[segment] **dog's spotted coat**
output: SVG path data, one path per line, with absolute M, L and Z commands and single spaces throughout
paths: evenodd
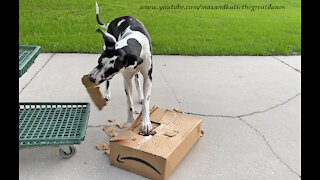
M 152 128 L 149 116 L 149 105 L 152 86 L 152 70 L 153 66 L 152 59 L 152 49 L 150 36 L 142 23 L 138 20 L 130 16 L 119 17 L 107 24 L 102 23 L 99 18 L 99 8 L 96 2 L 96 18 L 98 23 L 101 27 L 106 29 L 106 31 L 99 29 L 96 31 L 102 33 L 103 37 L 103 45 L 104 51 L 98 59 L 98 64 L 89 74 L 90 80 L 96 84 L 100 84 L 106 80 L 106 88 L 105 99 L 110 100 L 111 96 L 109 88 L 110 84 L 109 80 L 116 74 L 121 72 L 124 78 L 124 87 L 127 98 L 128 110 L 127 125 L 134 121 L 133 112 L 134 112 L 132 96 L 132 77 L 135 76 L 135 82 L 138 94 L 138 100 L 142 105 L 142 130 L 144 134 L 149 134 Z M 140 72 L 144 78 L 143 85 L 143 93 L 140 85 L 138 72 Z

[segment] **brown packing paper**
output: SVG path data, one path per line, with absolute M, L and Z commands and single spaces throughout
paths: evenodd
M 156 107 L 153 107 L 150 111 L 150 119 L 152 123 L 154 135 L 145 136 L 141 135 L 141 113 L 133 123 L 128 128 L 124 129 L 116 136 L 110 140 L 110 161 L 111 165 L 127 170 L 151 179 L 167 179 L 188 152 L 201 136 L 201 128 L 202 120 L 198 118 L 185 114 Z
M 93 83 L 89 80 L 89 76 L 88 75 L 84 75 L 82 78 L 82 82 L 85 87 L 86 87 L 87 91 L 89 94 L 91 98 L 99 110 L 100 110 L 104 109 L 102 108 L 107 105 L 106 101 L 103 97 L 100 91 L 99 86 L 98 86 L 94 83 Z

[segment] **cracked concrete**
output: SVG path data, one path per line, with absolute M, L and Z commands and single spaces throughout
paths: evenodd
M 167 87 L 171 89 L 173 95 L 176 101 L 179 105 L 179 108 L 182 108 L 181 103 L 178 98 L 172 86 L 170 86 L 170 85 L 163 75 L 162 74 L 161 70 L 160 69 L 158 70 L 157 68 L 157 72 L 160 72 L 158 73 L 161 78 L 164 82 L 164 83 Z
M 274 56 L 274 58 L 296 71 L 300 73 L 301 73 L 301 56 Z
M 280 162 L 286 166 L 289 170 L 295 174 L 300 178 L 301 178 L 301 175 L 296 172 L 285 162 L 281 159 L 279 155 L 275 152 L 270 144 L 263 133 L 249 123 L 241 118 L 240 116 L 239 119 L 239 120 L 246 124 L 246 125 L 252 129 L 257 132 L 257 135 L 261 136 L 264 141 L 274 155 L 278 158 Z
M 34 63 L 30 67 L 27 71 L 29 73 L 22 74 L 24 75 L 19 78 L 19 95 L 23 90 L 33 79 L 42 69 L 50 60 L 53 56 L 55 54 L 51 53 L 42 53 L 40 54 L 39 54 Z
M 182 108 L 188 112 L 196 112 L 200 114 L 212 114 L 236 116 L 243 114 L 248 114 L 258 110 L 262 110 L 280 103 L 294 96 L 301 91 L 301 74 L 297 73 L 291 69 L 274 60 L 274 57 L 228 57 L 194 57 L 172 56 L 165 56 L 158 60 L 154 57 L 156 66 L 174 90 L 177 97 L 182 104 Z M 164 64 L 167 66 L 162 66 Z
M 268 141 L 272 147 L 276 155 L 297 175 L 301 176 L 301 96 L 297 96 L 296 98 L 282 106 L 280 106 L 272 110 L 262 114 L 257 114 L 250 116 L 244 117 L 243 119 L 254 127 L 259 131 L 263 133 L 265 137 L 268 137 Z
M 170 179 L 198 179 L 202 178 L 211 179 L 300 179 L 301 171 L 301 56 L 240 57 L 228 56 L 197 57 L 181 56 L 154 56 L 154 64 L 153 85 L 150 105 L 171 109 L 178 107 L 184 110 L 187 114 L 202 117 L 205 134 L 197 143 L 173 173 Z M 38 147 L 21 149 L 19 155 L 19 179 L 101 179 L 107 177 L 111 179 L 144 179 L 138 175 L 110 166 L 108 157 L 102 152 L 95 149 L 95 144 L 108 142 L 109 138 L 102 129 L 105 124 L 114 124 L 126 121 L 126 99 L 123 89 L 122 77 L 118 74 L 111 82 L 111 100 L 101 112 L 92 104 L 86 138 L 78 147 L 78 152 L 72 159 L 66 160 L 60 159 L 57 147 Z M 51 54 L 39 54 L 35 62 L 27 72 L 19 80 L 19 101 L 24 102 L 76 102 L 83 101 L 93 103 L 81 83 L 81 77 L 89 72 L 96 64 L 99 54 Z M 137 95 L 134 88 L 134 106 L 139 112 L 142 106 L 137 103 Z M 112 123 L 108 122 L 109 117 L 117 120 Z
M 277 107 L 285 104 L 292 100 L 298 96 L 302 95 L 300 94 L 302 93 L 297 93 L 297 94 L 281 103 L 265 109 L 266 110 L 260 110 L 252 112 L 247 114 L 243 114 L 234 116 L 226 115 L 215 115 L 205 114 L 201 114 L 190 112 L 185 112 L 185 113 L 193 115 L 196 115 L 208 117 L 218 117 L 235 118 L 239 118 L 247 116 L 249 116 L 260 113 L 264 113 Z

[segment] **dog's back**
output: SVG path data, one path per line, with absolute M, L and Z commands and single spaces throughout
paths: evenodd
M 119 17 L 110 22 L 110 23 L 108 26 L 107 32 L 111 34 L 118 40 L 119 40 L 119 36 L 122 36 L 123 34 L 123 33 L 128 26 L 131 26 L 131 29 L 134 31 L 138 31 L 145 35 L 148 39 L 150 45 L 150 49 L 152 49 L 151 46 L 151 40 L 150 36 L 148 32 L 144 26 L 140 21 L 135 18 L 131 16 L 121 16 L 123 17 Z

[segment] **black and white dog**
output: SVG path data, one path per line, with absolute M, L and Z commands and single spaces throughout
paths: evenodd
M 149 134 L 152 128 L 149 116 L 149 105 L 152 86 L 152 68 L 153 70 L 151 39 L 144 25 L 138 20 L 130 16 L 125 16 L 117 18 L 106 24 L 101 23 L 99 16 L 99 8 L 96 2 L 96 18 L 98 23 L 101 27 L 106 29 L 106 31 L 99 29 L 96 31 L 102 33 L 103 37 L 103 46 L 104 50 L 98 60 L 98 64 L 89 74 L 90 81 L 94 82 L 96 84 L 100 84 L 106 80 L 106 90 L 105 99 L 110 101 L 110 91 L 109 87 L 110 83 L 109 80 L 113 79 L 113 76 L 121 72 L 124 79 L 124 86 L 127 99 L 128 108 L 127 125 L 134 121 L 133 113 L 134 111 L 132 96 L 132 78 L 134 75 L 137 89 L 139 102 L 142 103 L 142 130 L 144 134 Z M 138 72 L 142 74 L 144 78 L 143 89 L 143 94 L 141 91 Z

